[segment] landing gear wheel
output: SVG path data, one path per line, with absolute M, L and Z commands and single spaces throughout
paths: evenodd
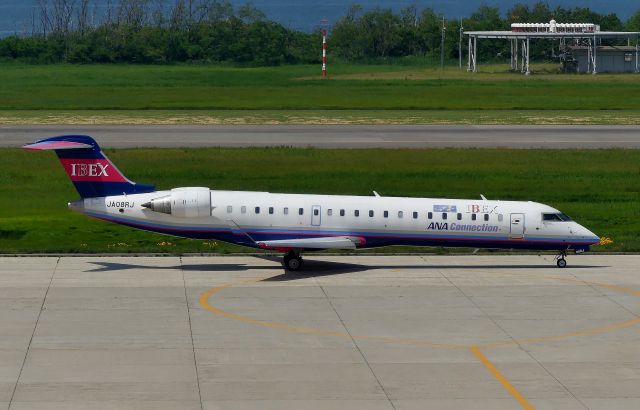
M 298 256 L 290 258 L 286 261 L 286 266 L 287 270 L 292 271 L 297 271 L 301 268 L 302 264 L 302 260 L 303 259 Z
M 301 267 L 303 263 L 301 256 L 297 254 L 293 253 L 288 253 L 290 254 L 285 255 L 283 259 L 283 261 L 285 268 L 289 271 L 298 271 Z
M 557 260 L 557 266 L 560 268 L 565 268 L 567 265 L 567 263 L 565 259 L 564 258 L 560 258 L 558 259 Z

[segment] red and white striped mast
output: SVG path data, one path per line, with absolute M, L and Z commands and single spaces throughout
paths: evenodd
M 326 39 L 327 31 L 324 27 L 328 24 L 328 20 L 323 20 L 320 22 L 323 27 L 321 32 L 322 34 L 322 78 L 326 78 L 327 74 L 326 67 L 327 62 L 326 49 Z
M 322 76 L 326 78 L 326 65 L 327 61 L 326 52 L 326 31 L 324 28 L 322 31 Z

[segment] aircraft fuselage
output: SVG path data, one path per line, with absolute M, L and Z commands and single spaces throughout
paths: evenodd
M 185 205 L 200 208 L 199 213 L 179 213 L 174 210 L 167 212 L 154 211 L 142 205 L 159 198 L 170 198 L 173 191 L 157 191 L 151 193 L 89 198 L 71 203 L 71 208 L 96 218 L 141 229 L 188 238 L 219 240 L 251 247 L 266 247 L 259 244 L 270 241 L 333 236 L 353 238 L 357 248 L 397 245 L 530 249 L 535 250 L 586 250 L 600 240 L 597 236 L 574 221 L 550 220 L 545 222 L 543 214 L 561 214 L 558 210 L 543 204 L 533 202 L 390 197 L 289 194 L 275 194 L 264 192 L 220 191 L 203 188 L 180 188 L 184 190 L 200 190 L 200 197 Z

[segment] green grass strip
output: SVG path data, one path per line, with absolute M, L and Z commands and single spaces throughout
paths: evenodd
M 383 65 L 331 65 L 329 79 L 322 80 L 317 66 L 302 65 L 277 67 L 243 68 L 203 65 L 150 66 L 146 65 L 29 65 L 2 63 L 0 69 L 0 110 L 265 110 L 547 110 L 640 110 L 640 76 L 636 74 L 618 75 L 564 75 L 541 72 L 528 77 L 506 71 L 506 66 L 482 67 L 490 71 L 476 74 L 450 67 L 444 70 L 424 67 Z

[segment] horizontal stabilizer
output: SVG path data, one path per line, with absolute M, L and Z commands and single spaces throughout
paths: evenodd
M 356 245 L 360 242 L 357 238 L 352 238 L 343 236 L 337 237 L 330 237 L 305 238 L 297 239 L 276 240 L 264 241 L 259 241 L 258 244 L 261 248 L 270 249 L 295 248 L 298 249 L 356 249 Z
M 87 144 L 78 142 L 66 141 L 45 141 L 47 140 L 23 146 L 24 149 L 31 150 L 56 150 L 79 149 L 90 149 L 94 146 Z

